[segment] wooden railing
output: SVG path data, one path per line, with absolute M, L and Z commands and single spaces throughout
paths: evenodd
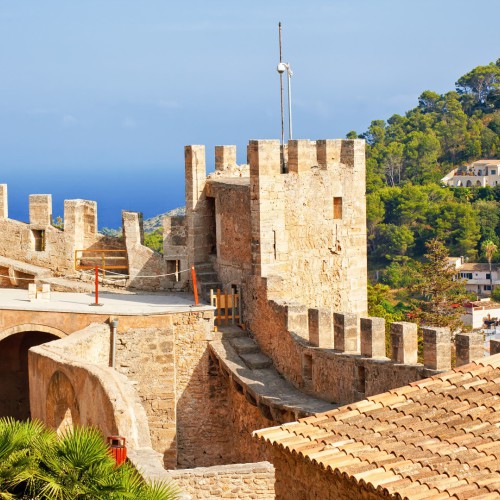
M 223 292 L 219 289 L 214 293 L 213 289 L 210 292 L 210 304 L 216 308 L 215 317 L 216 324 L 219 326 L 224 322 L 225 325 L 234 324 L 240 324 L 240 297 L 238 292 L 233 289 L 231 292 Z
M 128 264 L 127 253 L 125 249 L 88 249 L 86 250 L 75 250 L 75 259 L 74 257 L 75 270 L 85 270 L 94 269 L 97 267 L 102 270 L 103 276 L 105 276 L 105 270 L 120 270 L 127 274 L 128 270 Z

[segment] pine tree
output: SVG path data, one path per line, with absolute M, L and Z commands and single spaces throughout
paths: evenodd
M 431 326 L 448 326 L 452 332 L 465 329 L 460 316 L 464 313 L 463 303 L 467 300 L 467 296 L 464 281 L 457 278 L 456 268 L 450 264 L 447 249 L 440 240 L 432 239 L 426 243 L 427 253 L 425 254 L 426 262 L 419 264 L 416 269 L 415 283 L 410 287 L 410 291 L 415 295 L 414 303 L 416 316 L 420 324 Z

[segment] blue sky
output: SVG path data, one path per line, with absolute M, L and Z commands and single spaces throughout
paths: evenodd
M 484 0 L 474 8 L 470 1 L 454 0 L 262 1 L 187 1 L 183 2 L 112 0 L 0 0 L 0 183 L 7 179 L 14 190 L 45 188 L 44 177 L 59 178 L 62 184 L 75 181 L 75 174 L 124 176 L 125 188 L 133 192 L 134 172 L 159 171 L 173 179 L 182 174 L 184 144 L 206 144 L 210 164 L 215 144 L 238 144 L 240 162 L 245 160 L 245 143 L 254 138 L 278 138 L 280 133 L 277 28 L 279 20 L 283 23 L 284 58 L 293 68 L 294 138 L 342 138 L 349 130 L 364 131 L 372 119 L 385 118 L 413 107 L 419 94 L 426 89 L 442 92 L 452 89 L 457 78 L 475 66 L 498 59 L 498 25 L 500 1 Z M 165 201 L 165 209 L 178 204 Z M 15 181 L 22 178 L 24 188 Z

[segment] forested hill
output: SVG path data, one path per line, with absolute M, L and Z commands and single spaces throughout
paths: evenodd
M 440 179 L 453 168 L 483 158 L 500 158 L 500 58 L 495 63 L 475 68 L 457 80 L 456 89 L 441 95 L 429 90 L 423 91 L 418 100 L 418 105 L 403 116 L 395 114 L 387 120 L 374 120 L 366 132 L 360 135 L 367 143 L 367 190 L 369 243 L 372 258 L 388 262 L 400 256 L 420 257 L 425 252 L 424 241 L 437 236 L 444 241 L 451 254 L 467 256 L 472 259 L 481 258 L 481 242 L 491 239 L 499 246 L 500 188 L 445 188 L 440 185 Z M 346 137 L 354 138 L 359 136 L 352 130 Z

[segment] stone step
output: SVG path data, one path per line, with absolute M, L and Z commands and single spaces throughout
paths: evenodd
M 239 355 L 245 354 L 256 353 L 260 352 L 259 348 L 256 342 L 247 336 L 243 336 L 245 337 L 230 338 L 230 342 L 233 347 Z
M 251 369 L 261 369 L 270 368 L 272 365 L 272 360 L 267 356 L 260 352 L 253 352 L 251 353 L 241 353 L 240 356 L 248 367 Z

